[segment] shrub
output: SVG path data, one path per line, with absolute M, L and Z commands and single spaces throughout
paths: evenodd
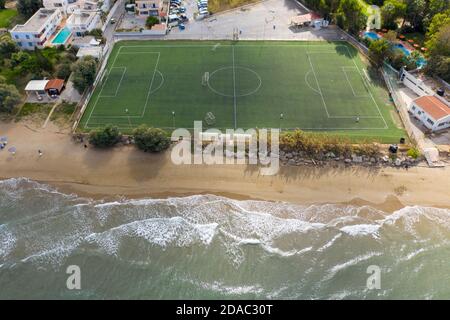
M 150 128 L 144 125 L 141 125 L 133 131 L 133 135 L 136 146 L 141 150 L 145 152 L 160 152 L 166 149 L 170 146 L 170 140 L 167 134 L 164 130 L 156 128 Z
M 56 77 L 62 79 L 66 79 L 70 76 L 71 72 L 71 68 L 69 64 L 68 63 L 64 63 L 59 65 L 58 65 L 56 69 L 56 74 L 55 72 Z
M 421 154 L 420 155 L 420 151 L 417 148 L 413 147 L 414 148 L 410 148 L 407 152 L 407 156 L 411 157 L 411 158 L 415 159 L 419 158 Z
M 110 125 L 106 126 L 106 127 L 92 131 L 89 136 L 89 143 L 96 147 L 103 148 L 111 147 L 118 143 L 122 139 L 122 135 L 117 127 Z
M 146 21 L 146 26 L 150 29 L 155 25 L 159 23 L 159 22 L 158 18 L 153 16 L 149 16 Z

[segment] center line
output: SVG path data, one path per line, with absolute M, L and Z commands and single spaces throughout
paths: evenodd
M 237 126 L 237 118 L 236 101 L 236 87 L 235 70 L 235 59 L 234 50 L 234 46 L 232 46 L 232 55 L 233 69 L 232 67 L 233 73 L 233 77 L 234 95 L 233 94 L 234 102 L 234 127 L 236 130 Z

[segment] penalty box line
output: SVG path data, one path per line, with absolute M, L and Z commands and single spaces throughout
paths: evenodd
M 351 119 L 355 117 L 353 116 L 336 116 L 330 115 L 320 84 L 311 59 L 309 53 L 306 53 L 307 56 L 317 85 L 318 91 L 316 91 L 320 94 L 322 102 L 328 118 L 333 119 Z M 370 91 L 369 89 L 369 96 L 366 97 L 371 97 L 371 98 L 375 104 L 378 110 L 379 115 L 377 116 L 360 116 L 358 117 L 362 119 L 365 118 L 371 118 L 375 119 L 380 118 L 382 119 L 385 125 L 384 127 L 379 129 L 388 129 L 388 128 L 387 124 L 378 107 Z M 361 77 L 363 77 L 362 76 L 355 62 L 351 59 L 355 65 L 355 67 L 352 66 L 351 68 L 356 68 Z M 315 53 L 325 53 L 330 54 L 331 52 L 322 51 L 314 52 Z M 348 51 L 350 56 L 350 54 L 349 49 L 345 46 Z M 344 130 L 350 130 L 345 128 L 344 128 Z M 350 85 L 351 89 L 353 88 Z M 345 67 L 340 67 L 343 68 Z M 375 129 L 377 128 L 372 128 Z
M 102 92 L 107 81 L 109 77 L 110 70 L 114 68 L 125 68 L 125 71 L 122 75 L 120 85 L 122 81 L 127 68 L 125 67 L 115 67 L 116 61 L 119 55 L 130 54 L 158 54 L 157 61 L 156 61 L 153 73 L 147 93 L 146 101 L 141 115 L 129 116 L 120 116 L 118 117 L 131 118 L 143 118 L 145 114 L 151 92 L 151 90 L 155 76 L 159 63 L 160 56 L 161 52 L 120 52 L 126 46 L 121 46 L 118 51 L 108 72 L 107 78 L 106 78 L 94 103 L 94 105 L 90 113 L 87 121 L 85 125 L 85 129 L 89 128 L 88 124 L 89 124 L 93 114 L 98 102 L 101 97 L 109 97 L 107 96 L 102 96 Z M 94 116 L 94 118 L 100 119 L 105 118 L 111 118 L 107 116 Z M 117 95 L 118 90 L 117 88 L 116 95 Z

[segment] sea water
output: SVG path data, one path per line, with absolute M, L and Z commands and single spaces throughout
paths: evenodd
M 209 195 L 162 199 L 119 200 L 112 202 L 90 199 L 62 193 L 46 185 L 24 179 L 0 180 L 0 299 L 28 298 L 77 299 L 102 298 L 145 299 L 352 299 L 450 298 L 450 210 L 429 207 L 411 206 L 392 212 L 384 212 L 369 206 L 360 206 L 329 204 L 304 206 L 278 202 L 240 201 Z M 81 290 L 68 290 L 66 283 L 69 276 L 66 272 L 69 266 L 79 266 Z M 377 266 L 380 271 L 380 289 L 368 288 L 367 282 L 369 266 Z

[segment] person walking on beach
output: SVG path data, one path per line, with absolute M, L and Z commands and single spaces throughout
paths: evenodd
M 40 150 L 38 150 L 39 157 L 41 157 L 43 154 L 44 153 Z

